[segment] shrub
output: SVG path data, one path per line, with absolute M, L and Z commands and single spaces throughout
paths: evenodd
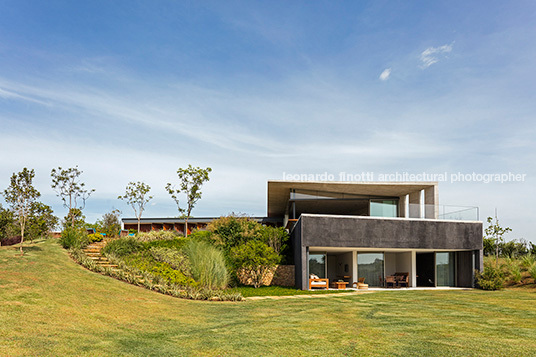
M 21 242 L 21 238 L 23 238 L 19 235 L 17 236 L 13 236 L 4 238 L 0 238 L 0 246 L 9 246 L 13 245 L 18 244 Z
M 515 265 L 511 267 L 509 276 L 512 282 L 516 283 L 517 284 L 522 280 L 522 276 L 521 271 L 518 265 Z
M 103 240 L 103 235 L 99 233 L 92 233 L 94 234 L 90 234 L 86 237 L 88 237 L 89 242 L 99 242 Z
M 169 240 L 156 240 L 147 242 L 143 242 L 143 243 L 147 249 L 154 247 L 161 248 L 171 248 L 176 250 L 180 250 L 185 247 L 186 244 L 189 240 L 189 238 L 182 237 L 178 236 L 180 237 L 175 237 L 175 239 Z
M 225 288 L 229 281 L 229 275 L 225 263 L 224 255 L 222 251 L 206 242 L 191 240 L 186 247 L 186 253 L 188 256 L 190 263 L 192 277 L 203 286 L 209 289 L 218 289 Z
M 531 277 L 536 280 L 536 263 L 534 264 L 530 267 L 528 271 Z
M 171 231 L 157 230 L 159 231 L 141 232 L 135 235 L 136 240 L 137 240 L 141 242 L 146 242 L 162 240 L 171 240 L 175 239 L 180 236 L 179 235 L 179 234 L 172 231 Z
M 490 265 L 484 267 L 482 274 L 478 271 L 475 273 L 478 286 L 485 290 L 498 290 L 504 288 L 504 279 L 502 271 L 499 269 Z
M 156 247 L 150 248 L 150 253 L 155 260 L 161 262 L 167 263 L 174 269 L 180 271 L 187 276 L 191 276 L 190 267 L 190 263 L 187 256 L 183 253 L 175 249 Z
M 60 240 L 60 244 L 66 249 L 74 248 L 81 249 L 85 247 L 89 244 L 89 240 L 87 234 L 79 229 L 73 228 L 68 227 L 63 230 L 61 234 Z
M 110 241 L 102 250 L 105 255 L 112 254 L 118 257 L 122 257 L 136 252 L 143 248 L 143 244 L 136 239 L 132 237 L 123 238 Z
M 255 288 L 261 286 L 266 274 L 276 265 L 280 262 L 281 258 L 274 250 L 266 244 L 260 241 L 251 240 L 244 244 L 234 247 L 229 254 L 237 271 L 242 270 L 251 277 Z
M 528 270 L 536 261 L 535 256 L 529 253 L 521 258 L 521 266 L 526 270 Z
M 152 278 L 150 280 L 156 285 L 160 285 L 165 282 L 174 284 L 196 286 L 198 285 L 193 279 L 187 276 L 180 271 L 174 269 L 167 263 L 152 260 L 150 254 L 146 253 L 139 253 L 139 254 L 130 256 L 125 258 L 125 263 L 130 266 L 145 272 L 152 274 Z

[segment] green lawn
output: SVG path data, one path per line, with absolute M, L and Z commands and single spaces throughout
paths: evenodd
M 183 300 L 159 294 L 90 272 L 75 264 L 55 241 L 44 241 L 27 248 L 27 254 L 21 258 L 13 247 L 0 247 L 0 355 L 286 355 L 438 355 L 501 355 L 506 356 L 533 355 L 536 350 L 536 293 L 532 290 L 490 292 L 476 291 L 394 291 L 312 298 L 270 299 L 232 303 Z

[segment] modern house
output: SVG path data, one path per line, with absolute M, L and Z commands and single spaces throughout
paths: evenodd
M 407 287 L 472 287 L 474 283 L 474 271 L 482 269 L 483 242 L 482 237 L 482 222 L 478 221 L 478 207 L 439 206 L 437 182 L 322 182 L 300 181 L 268 181 L 267 217 L 252 217 L 258 222 L 271 225 L 284 226 L 289 230 L 293 249 L 296 288 L 305 290 L 309 288 L 309 278 L 311 274 L 333 282 L 347 282 L 349 286 L 363 278 L 370 287 L 383 286 L 397 273 L 405 276 Z M 184 233 L 184 219 L 174 218 L 142 218 L 141 230 L 172 230 Z M 215 217 L 202 218 L 191 218 L 188 225 L 189 231 L 195 228 L 202 229 Z M 125 218 L 123 222 L 124 229 L 137 229 L 137 219 Z
M 350 284 L 362 278 L 371 286 L 383 286 L 386 278 L 398 273 L 408 275 L 408 287 L 430 286 L 472 287 L 474 283 L 474 270 L 482 268 L 482 222 L 478 222 L 478 211 L 477 207 L 467 208 L 439 207 L 437 182 L 312 182 L 268 181 L 268 217 L 283 217 L 284 224 L 289 227 L 294 251 L 295 276 L 296 288 L 308 290 L 310 274 L 333 281 L 346 281 Z

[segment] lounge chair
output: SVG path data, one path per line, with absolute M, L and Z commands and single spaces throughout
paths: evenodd
M 354 286 L 358 289 L 368 289 L 368 284 L 366 284 L 364 283 L 365 279 L 364 277 L 358 279 L 358 282 L 355 282 L 351 285 Z
M 310 291 L 312 288 L 323 288 L 328 289 L 329 287 L 329 279 L 322 279 L 315 275 L 311 275 L 309 281 L 309 287 Z

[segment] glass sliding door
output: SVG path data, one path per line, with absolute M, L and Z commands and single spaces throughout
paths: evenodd
M 384 253 L 357 253 L 358 273 L 358 278 L 365 278 L 365 283 L 370 286 L 374 286 L 379 287 L 384 276 Z
M 455 286 L 455 252 L 437 252 L 436 255 L 436 262 L 437 286 Z
M 309 256 L 309 275 L 314 274 L 323 279 L 326 278 L 326 254 L 318 253 L 310 253 Z

